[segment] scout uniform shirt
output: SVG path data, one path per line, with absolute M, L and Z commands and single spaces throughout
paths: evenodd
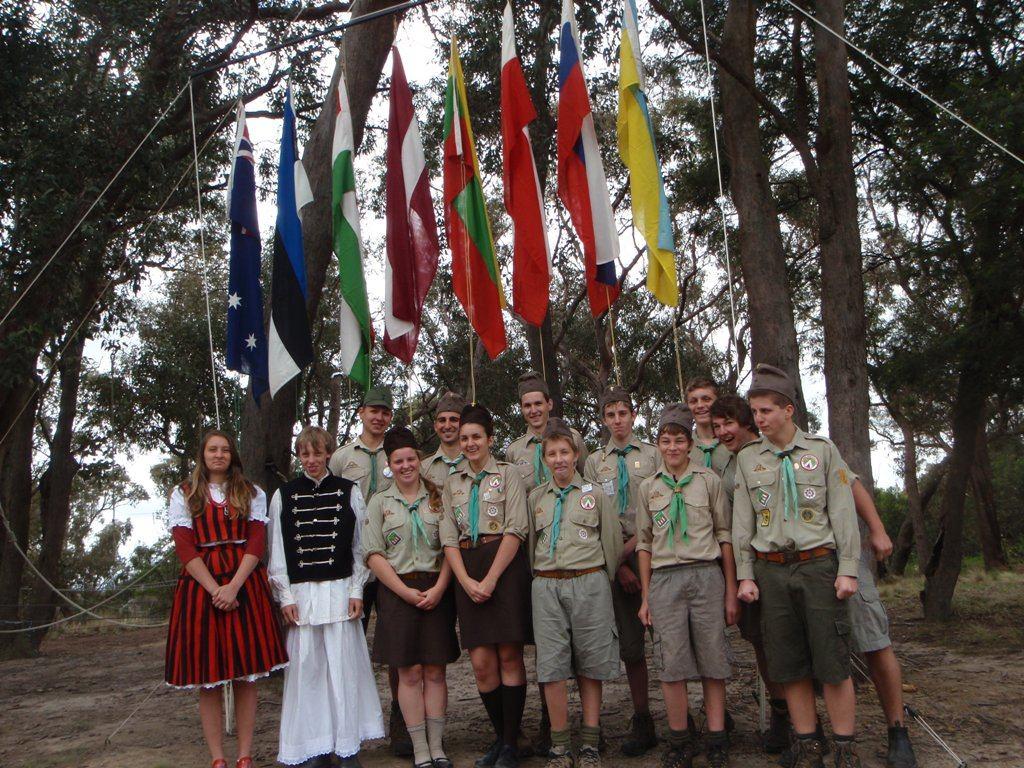
M 655 475 L 644 480 L 640 487 L 636 524 L 637 528 L 636 550 L 650 552 L 652 569 L 677 565 L 716 561 L 721 557 L 721 543 L 731 543 L 732 530 L 729 506 L 719 478 L 711 469 L 691 461 L 677 482 L 662 463 Z M 679 485 L 679 490 L 673 490 L 666 482 Z M 680 507 L 680 499 L 686 506 Z
M 360 436 L 348 444 L 338 449 L 330 458 L 329 465 L 332 473 L 357 483 L 367 503 L 371 500 L 376 493 L 387 489 L 392 483 L 392 472 L 388 465 L 386 455 L 383 450 L 383 444 L 374 450 L 367 447 Z
M 532 490 L 550 479 L 550 473 L 543 461 L 542 450 L 542 444 L 543 438 L 528 431 L 509 445 L 505 452 L 506 460 L 515 465 L 520 472 L 526 492 Z M 569 427 L 578 451 L 577 470 L 583 474 L 588 453 L 581 434 L 574 428 Z
M 711 468 L 717 475 L 721 477 L 733 453 L 715 438 L 709 443 L 704 443 L 694 428 L 693 437 L 693 442 L 689 456 L 691 464 Z
M 373 554 L 383 555 L 398 575 L 414 572 L 439 572 L 443 561 L 443 553 L 440 543 L 439 525 L 443 513 L 441 507 L 431 508 L 426 487 L 421 483 L 416 501 L 410 504 L 395 484 L 376 494 L 368 506 L 363 526 L 362 542 L 365 562 Z
M 527 499 L 520 476 L 513 465 L 495 460 L 491 455 L 480 475 L 475 474 L 467 460 L 446 482 L 442 495 L 444 513 L 440 526 L 441 545 L 456 547 L 463 540 L 472 540 L 471 524 L 474 501 L 477 510 L 478 536 L 513 534 L 526 541 L 530 523 L 527 511 Z
M 455 460 L 449 459 L 439 447 L 437 452 L 421 462 L 420 470 L 422 476 L 432 481 L 439 489 L 443 489 L 445 482 L 449 476 L 453 474 L 467 463 L 466 459 L 460 452 Z
M 808 434 L 798 429 L 793 440 L 781 451 L 764 437 L 745 445 L 737 455 L 733 518 L 733 533 L 738 579 L 753 579 L 754 550 L 762 552 L 793 552 L 825 547 L 838 550 L 838 575 L 857 577 L 860 545 L 860 538 L 851 487 L 851 473 L 834 444 L 825 437 Z
M 661 462 L 660 454 L 655 446 L 641 440 L 632 434 L 624 449 L 618 449 L 611 439 L 606 446 L 588 457 L 585 465 L 584 478 L 595 484 L 596 489 L 607 497 L 620 520 L 624 540 L 631 538 L 636 532 L 635 520 L 640 486 L 643 480 L 656 472 Z M 620 484 L 619 479 L 622 465 L 624 466 L 629 480 L 626 494 L 620 496 Z M 621 457 L 618 450 L 625 452 Z
M 569 485 L 561 490 L 552 479 L 529 494 L 529 506 L 533 516 L 533 524 L 530 528 L 528 552 L 532 570 L 539 571 L 564 570 L 581 570 L 598 567 L 606 570 L 609 580 L 614 578 L 622 551 L 622 539 L 619 520 L 612 501 L 590 482 L 584 481 L 577 472 Z

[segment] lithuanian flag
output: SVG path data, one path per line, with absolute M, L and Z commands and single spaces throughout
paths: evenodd
M 492 360 L 507 347 L 502 311 L 505 303 L 489 220 L 487 214 L 468 111 L 465 85 L 456 43 L 453 36 L 445 102 L 443 171 L 444 215 L 449 248 L 452 254 L 452 277 L 454 290 L 466 313 L 472 327 L 479 336 Z

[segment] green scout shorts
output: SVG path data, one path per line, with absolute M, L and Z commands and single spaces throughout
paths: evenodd
M 724 577 L 717 561 L 707 563 L 659 568 L 653 571 L 650 584 L 649 603 L 652 623 L 661 640 L 662 664 L 660 678 L 661 682 L 674 682 L 704 678 L 727 679 L 731 676 L 728 643 L 726 638 Z
M 602 570 L 569 579 L 535 578 L 532 583 L 532 610 L 538 683 L 565 681 L 575 675 L 601 681 L 614 679 L 619 673 L 619 646 L 613 610 L 610 584 L 606 572 Z
M 737 624 L 740 636 L 745 640 L 753 645 L 757 646 L 761 645 L 763 641 L 761 631 L 761 610 L 760 601 L 752 603 L 740 602 L 740 614 Z
M 618 630 L 620 659 L 627 664 L 643 661 L 645 652 L 645 629 L 638 616 L 642 601 L 642 594 L 639 590 L 635 594 L 626 593 L 616 578 L 611 585 L 615 622 Z M 639 569 L 635 552 L 626 563 L 639 578 Z
M 864 548 L 861 553 L 858 576 L 858 591 L 848 599 L 852 631 L 852 645 L 857 652 L 864 653 L 879 651 L 892 645 L 889 633 L 889 621 L 884 605 L 881 601 L 871 566 L 873 555 L 869 548 Z
M 813 677 L 825 684 L 839 684 L 850 676 L 850 635 L 851 627 L 848 602 L 836 599 L 834 583 L 837 577 L 838 563 L 835 554 L 813 560 L 788 564 L 776 564 L 758 558 L 754 563 L 754 572 L 760 595 L 762 633 L 768 668 L 768 676 L 773 682 L 788 683 Z

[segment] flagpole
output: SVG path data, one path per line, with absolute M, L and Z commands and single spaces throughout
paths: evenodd
M 545 382 L 547 382 L 546 367 L 543 339 L 543 325 L 538 326 L 538 335 L 542 373 L 542 377 Z
M 680 397 L 680 402 L 685 402 L 682 370 L 681 363 L 681 358 L 680 345 L 678 333 L 678 319 L 673 311 L 673 329 L 675 360 L 677 372 L 677 378 Z
M 610 297 L 610 292 L 607 284 L 604 285 L 606 296 L 606 300 L 608 304 L 607 312 L 611 339 L 611 348 L 613 359 L 613 366 L 617 385 L 621 386 L 621 375 L 618 360 L 614 328 L 614 317 L 612 309 L 612 303 Z

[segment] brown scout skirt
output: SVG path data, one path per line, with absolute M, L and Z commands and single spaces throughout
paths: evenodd
M 453 663 L 460 654 L 455 628 L 456 611 L 453 590 L 449 587 L 436 607 L 427 612 L 408 603 L 381 583 L 377 595 L 378 620 L 375 628 L 372 661 L 395 667 L 406 667 L 419 664 L 442 665 Z M 424 592 L 436 584 L 439 572 L 413 572 L 399 575 L 405 585 Z
M 524 545 L 520 545 L 515 556 L 502 575 L 491 598 L 482 604 L 475 603 L 456 580 L 455 589 L 461 647 L 465 649 L 501 643 L 533 644 L 531 593 L 531 577 Z M 469 578 L 479 581 L 486 577 L 501 544 L 501 537 L 490 542 L 479 544 L 476 548 L 459 550 Z

